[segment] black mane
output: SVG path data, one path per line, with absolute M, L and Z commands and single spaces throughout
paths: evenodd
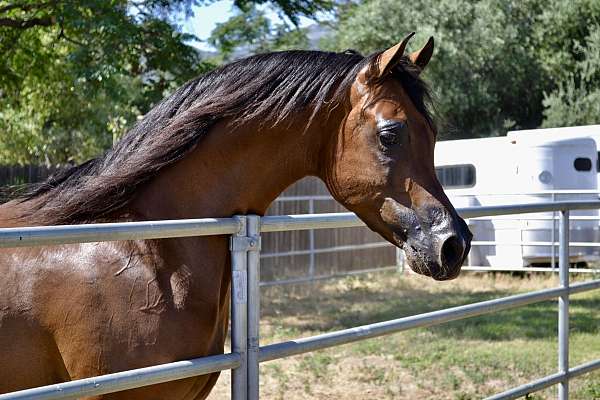
M 347 101 L 347 94 L 359 70 L 381 53 L 365 57 L 355 52 L 286 51 L 258 55 L 237 61 L 214 70 L 185 84 L 155 107 L 110 150 L 104 155 L 68 169 L 49 178 L 46 182 L 33 186 L 17 200 L 23 202 L 36 199 L 29 216 L 36 223 L 58 224 L 91 222 L 106 219 L 128 203 L 138 187 L 156 175 L 161 169 L 178 161 L 194 148 L 217 121 L 226 119 L 234 124 L 256 119 L 272 126 L 290 121 L 292 116 L 303 110 L 311 112 L 307 127 L 319 112 L 331 110 Z M 427 119 L 432 120 L 428 111 L 429 97 L 427 87 L 419 77 L 417 68 L 404 57 L 394 74 L 402 84 L 416 107 Z

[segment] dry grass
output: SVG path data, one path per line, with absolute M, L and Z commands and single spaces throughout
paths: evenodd
M 556 302 L 546 302 L 499 313 L 446 324 L 436 327 L 414 330 L 281 360 L 261 364 L 261 398 L 270 399 L 477 399 L 554 372 L 556 367 Z M 382 273 L 336 280 L 318 284 L 264 288 L 262 295 L 261 345 L 360 325 L 557 285 L 556 277 L 545 275 L 512 276 L 508 274 L 463 274 L 459 279 L 449 282 L 436 282 L 414 274 L 401 276 L 394 273 Z M 600 292 L 596 291 L 574 296 L 571 301 L 571 365 L 600 358 Z M 600 376 L 598 372 L 571 381 L 572 399 L 600 399 Z M 229 398 L 229 374 L 224 372 L 210 398 L 212 400 Z M 528 397 L 532 399 L 555 398 L 555 388 L 551 388 Z

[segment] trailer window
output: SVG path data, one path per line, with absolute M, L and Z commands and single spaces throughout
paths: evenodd
M 474 166 L 470 164 L 466 164 L 462 165 L 457 165 L 436 167 L 435 170 L 439 181 L 444 188 L 462 188 L 473 187 L 476 182 L 476 170 Z
M 592 163 L 590 159 L 588 158 L 576 158 L 574 161 L 574 167 L 577 171 L 581 171 L 585 172 L 586 171 L 591 171 L 592 167 Z

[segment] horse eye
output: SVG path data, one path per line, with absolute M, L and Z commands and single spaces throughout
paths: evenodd
M 378 124 L 379 132 L 379 140 L 381 144 L 385 147 L 390 147 L 398 145 L 402 143 L 404 132 L 404 128 L 407 126 L 402 122 L 396 121 L 390 122 L 386 121 L 386 124 Z
M 399 144 L 401 141 L 400 135 L 398 133 L 392 132 L 381 132 L 379 136 L 379 139 L 382 145 L 386 147 L 390 147 Z

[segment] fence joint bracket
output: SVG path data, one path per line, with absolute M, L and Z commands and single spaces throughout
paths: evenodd
M 245 251 L 243 252 L 252 251 L 256 251 L 260 250 L 261 246 L 261 238 L 258 236 L 232 236 L 230 239 L 230 251 Z

